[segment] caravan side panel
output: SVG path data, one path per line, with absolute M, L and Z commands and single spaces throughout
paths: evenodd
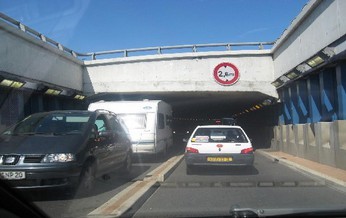
M 170 105 L 162 101 L 161 100 L 158 104 L 156 132 L 156 147 L 158 151 L 156 152 L 166 152 L 173 144 L 173 136 L 171 124 L 172 124 L 172 110 Z
M 100 102 L 90 103 L 88 110 L 92 110 L 103 109 L 111 111 L 115 113 L 124 121 L 128 128 L 132 142 L 132 146 L 133 152 L 138 154 L 141 153 L 153 154 L 163 152 L 173 145 L 173 139 L 171 126 L 172 116 L 172 110 L 170 105 L 162 101 L 156 100 L 150 101 L 120 101 Z

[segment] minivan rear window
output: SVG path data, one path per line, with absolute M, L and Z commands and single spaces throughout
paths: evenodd
M 199 128 L 195 133 L 193 136 L 192 140 L 196 142 L 204 143 L 221 142 L 229 142 L 242 143 L 246 143 L 248 142 L 247 138 L 242 130 L 238 128 Z

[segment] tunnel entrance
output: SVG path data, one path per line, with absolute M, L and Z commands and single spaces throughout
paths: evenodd
M 88 103 L 102 100 L 109 101 L 134 100 L 141 100 L 145 99 L 156 100 L 162 100 L 168 103 L 172 106 L 173 114 L 173 130 L 178 139 L 174 140 L 178 143 L 183 143 L 181 139 L 191 134 L 194 128 L 199 125 L 203 125 L 218 124 L 219 120 L 223 118 L 234 118 L 236 121 L 236 125 L 242 126 L 252 140 L 254 148 L 269 148 L 271 144 L 271 140 L 273 135 L 272 127 L 278 124 L 277 120 L 279 108 L 275 98 L 259 92 L 178 92 L 168 93 L 163 93 L 101 93 L 88 97 Z

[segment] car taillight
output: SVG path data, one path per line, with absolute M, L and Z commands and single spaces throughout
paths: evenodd
M 185 152 L 188 153 L 199 153 L 198 149 L 193 148 L 189 147 L 186 147 L 186 148 Z
M 252 147 L 250 148 L 242 149 L 241 152 L 241 154 L 249 154 L 253 153 L 253 148 Z

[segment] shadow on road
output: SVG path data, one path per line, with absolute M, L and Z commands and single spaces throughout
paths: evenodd
M 139 156 L 135 155 L 133 159 L 133 164 L 132 169 L 130 174 L 126 175 L 114 172 L 109 174 L 105 177 L 96 179 L 95 188 L 87 193 L 78 188 L 74 191 L 62 189 L 43 190 L 21 191 L 28 200 L 33 201 L 46 201 L 67 200 L 87 198 L 99 195 L 105 193 L 110 192 L 128 184 L 128 185 L 138 180 L 142 180 L 148 172 L 150 168 L 155 168 L 155 165 L 159 165 L 167 160 L 172 157 L 178 154 L 183 153 L 184 150 L 181 146 L 171 147 L 166 156 L 159 156 L 147 155 Z
M 200 166 L 198 167 L 194 167 L 190 173 L 188 174 L 191 175 L 255 175 L 259 174 L 259 171 L 253 166 L 245 167 L 231 166 L 233 167 L 226 166 L 228 167 L 220 166 L 208 166 L 202 167 L 204 166 Z
M 171 147 L 168 151 L 166 155 L 161 154 L 153 155 L 144 154 L 138 155 L 134 155 L 133 158 L 133 162 L 136 163 L 141 163 L 145 164 L 154 163 L 162 163 L 166 161 L 170 158 L 174 156 L 179 155 L 184 153 L 185 145 L 178 144 Z
M 25 191 L 25 196 L 31 201 L 46 201 L 67 200 L 76 199 L 95 196 L 100 194 L 114 190 L 128 183 L 135 182 L 137 177 L 141 176 L 145 172 L 151 167 L 147 165 L 145 166 L 137 166 L 133 166 L 130 174 L 126 175 L 114 172 L 110 174 L 103 178 L 97 178 L 94 189 L 89 191 L 89 193 L 85 193 L 85 192 L 78 188 L 73 191 L 67 189 L 41 190 Z

